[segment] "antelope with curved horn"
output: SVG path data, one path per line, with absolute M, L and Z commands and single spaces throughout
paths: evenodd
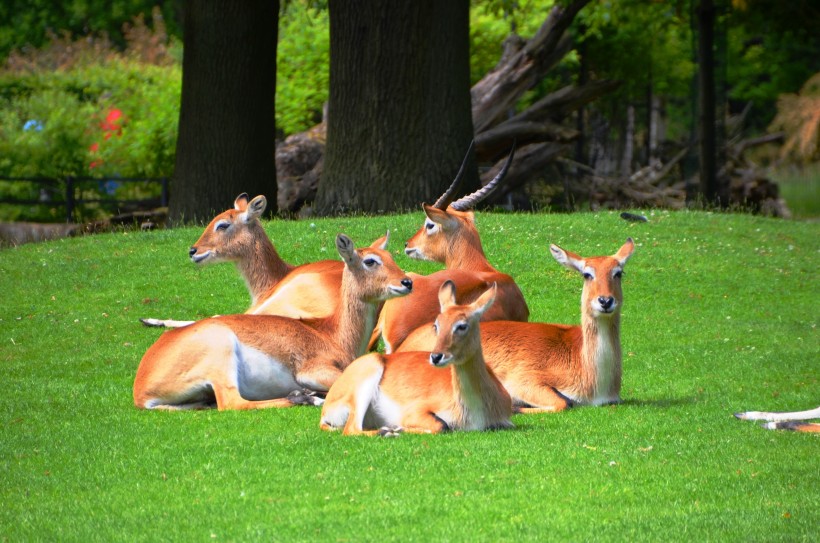
M 337 249 L 344 262 L 340 301 L 337 311 L 329 317 L 308 324 L 298 319 L 276 316 L 242 314 L 210 318 L 165 333 L 145 352 L 136 374 L 133 392 L 135 405 L 140 408 L 157 409 L 179 409 L 208 407 L 215 403 L 218 409 L 250 409 L 272 407 L 288 407 L 297 403 L 321 403 L 309 394 L 287 394 L 303 389 L 314 392 L 326 392 L 352 360 L 365 352 L 375 318 L 377 306 L 383 300 L 408 294 L 412 288 L 412 281 L 400 270 L 384 247 L 385 237 L 378 246 L 356 249 L 348 237 L 341 234 L 336 239 Z
M 753 420 L 768 421 L 761 426 L 766 429 L 781 430 L 789 430 L 801 432 L 816 433 L 820 432 L 820 423 L 804 422 L 810 419 L 820 419 L 820 407 L 809 410 L 797 412 L 766 412 L 752 411 L 737 413 L 734 416 L 739 419 L 744 420 Z
M 470 305 L 456 304 L 455 286 L 448 280 L 439 289 L 440 314 L 436 320 L 436 342 L 432 353 L 408 352 L 389 355 L 372 353 L 353 361 L 328 392 L 322 411 L 320 427 L 325 430 L 343 429 L 344 434 L 370 434 L 393 435 L 399 432 L 436 433 L 448 430 L 485 430 L 511 427 L 512 403 L 508 393 L 486 365 L 482 356 L 478 322 L 481 316 L 493 302 L 496 292 L 495 284 Z
M 612 256 L 584 258 L 554 245 L 550 247 L 553 257 L 562 265 L 583 275 L 584 283 L 581 298 L 581 326 L 503 321 L 483 322 L 481 326 L 481 344 L 488 366 L 494 371 L 512 397 L 515 405 L 522 412 L 544 412 L 561 411 L 572 404 L 599 405 L 620 402 L 622 359 L 620 336 L 620 316 L 623 300 L 621 281 L 624 266 L 634 250 L 634 241 L 629 237 L 625 244 Z M 401 351 L 429 351 L 435 341 L 430 327 L 423 327 L 414 331 L 401 346 Z
M 199 265 L 223 262 L 234 262 L 245 282 L 251 297 L 251 305 L 245 313 L 280 315 L 295 318 L 323 318 L 333 313 L 339 301 L 338 294 L 344 266 L 341 261 L 327 260 L 296 266 L 289 264 L 281 258 L 265 232 L 259 220 L 267 205 L 266 196 L 260 195 L 250 199 L 246 193 L 241 193 L 235 200 L 233 209 L 226 210 L 215 217 L 204 230 L 198 241 L 190 249 L 189 254 L 192 262 Z M 166 319 L 140 319 L 145 325 L 172 328 L 189 325 L 195 322 Z
M 457 285 L 457 297 L 460 303 L 471 303 L 494 282 L 498 285 L 497 301 L 483 316 L 483 320 L 504 320 L 527 321 L 529 310 L 521 290 L 512 277 L 495 269 L 485 257 L 472 208 L 489 195 L 505 177 L 514 158 L 515 146 L 511 150 L 502 169 L 497 176 L 481 189 L 456 201 L 452 201 L 463 176 L 472 148 L 472 143 L 455 179 L 434 206 L 422 205 L 427 218 L 421 229 L 407 242 L 405 252 L 411 258 L 444 262 L 446 269 L 427 276 L 412 275 L 415 287 L 412 295 L 402 300 L 393 300 L 385 304 L 380 314 L 376 334 L 381 333 L 388 354 L 398 348 L 410 332 L 423 324 L 432 323 L 438 313 L 437 294 L 440 285 L 449 279 Z M 371 346 L 377 339 L 377 335 L 373 335 Z

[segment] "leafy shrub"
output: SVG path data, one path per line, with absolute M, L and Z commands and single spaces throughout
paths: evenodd
M 799 163 L 820 159 L 820 93 L 820 73 L 813 76 L 804 84 L 799 93 L 795 94 L 789 93 L 781 95 L 777 102 L 777 114 L 769 129 L 776 130 L 783 130 L 786 135 L 786 142 L 781 150 L 781 156 L 794 158 Z
M 40 50 L 12 54 L 0 76 L 0 176 L 65 178 L 90 176 L 103 178 L 171 176 L 173 172 L 181 83 L 181 67 L 175 55 L 175 44 L 169 43 L 159 23 L 150 31 L 140 17 L 124 31 L 130 46 L 119 52 L 104 38 L 71 39 L 68 35 L 53 36 L 50 45 Z M 57 187 L 49 194 L 43 194 L 31 183 L 3 183 L 0 187 L 0 197 L 31 199 L 32 194 L 42 200 L 58 203 L 65 188 Z M 137 187 L 98 183 L 97 188 L 83 187 L 80 197 L 139 198 Z M 0 219 L 64 217 L 65 212 L 49 209 L 44 212 L 41 206 L 21 211 L 0 208 Z M 93 214 L 81 218 L 98 218 Z
M 321 121 L 321 111 L 329 95 L 329 19 L 327 9 L 318 9 L 312 1 L 301 0 L 288 3 L 279 18 L 279 39 L 277 51 L 276 124 L 279 131 L 286 135 L 304 131 Z

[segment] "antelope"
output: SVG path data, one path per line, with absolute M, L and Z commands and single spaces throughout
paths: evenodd
M 768 421 L 762 427 L 775 430 L 791 430 L 801 432 L 808 432 L 813 433 L 820 432 L 820 423 L 815 423 L 803 422 L 806 420 L 820 418 L 820 407 L 809 410 L 797 412 L 766 412 L 752 411 L 737 413 L 734 416 L 739 419 L 744 420 L 757 420 Z
M 560 411 L 574 404 L 600 405 L 620 402 L 621 374 L 620 314 L 623 303 L 621 280 L 624 266 L 634 250 L 634 241 L 629 237 L 625 244 L 612 256 L 584 258 L 553 244 L 550 248 L 552 256 L 562 265 L 581 274 L 584 279 L 581 301 L 581 325 L 571 325 L 504 321 L 482 322 L 481 327 L 481 344 L 488 365 L 496 374 L 510 394 L 518 411 L 526 413 L 553 412 Z M 430 327 L 423 327 L 414 331 L 401 346 L 401 351 L 430 350 L 433 341 Z
M 496 177 L 476 192 L 453 201 L 466 169 L 466 165 L 474 144 L 472 143 L 454 180 L 447 190 L 432 206 L 421 204 L 426 216 L 425 224 L 406 242 L 405 254 L 411 258 L 443 262 L 447 269 L 425 276 L 412 274 L 414 290 L 410 297 L 387 302 L 381 310 L 376 332 L 371 340 L 371 347 L 381 334 L 386 352 L 390 353 L 398 348 L 410 332 L 423 324 L 432 323 L 439 311 L 435 296 L 441 284 L 450 279 L 457 285 L 457 297 L 462 304 L 472 302 L 494 282 L 498 289 L 496 302 L 483 316 L 484 321 L 495 320 L 528 321 L 529 310 L 522 293 L 512 277 L 495 269 L 486 258 L 476 226 L 473 208 L 493 191 L 508 173 L 516 149 L 512 149 L 503 167 Z
M 296 404 L 320 404 L 322 400 L 309 394 L 326 392 L 350 362 L 365 352 L 375 319 L 376 307 L 382 300 L 411 293 L 412 282 L 399 268 L 385 249 L 386 237 L 368 248 L 357 249 L 347 236 L 340 234 L 336 239 L 337 249 L 344 262 L 340 302 L 336 311 L 328 317 L 307 323 L 297 319 L 280 316 L 240 314 L 210 318 L 164 333 L 144 354 L 137 371 L 133 388 L 134 403 L 138 408 L 155 409 L 207 408 L 215 403 L 218 410 L 287 407 Z
M 482 315 L 493 303 L 497 291 L 496 284 L 487 290 L 473 303 L 461 306 L 456 303 L 456 289 L 451 280 L 441 284 L 438 296 L 441 312 L 435 322 L 436 338 L 433 352 L 403 352 L 390 355 L 371 353 L 352 362 L 331 388 L 323 405 L 320 426 L 324 430 L 335 430 L 342 427 L 345 435 L 364 434 L 390 436 L 403 432 L 414 433 L 438 433 L 450 430 L 485 430 L 511 427 L 512 404 L 510 396 L 486 364 L 482 355 L 478 322 Z
M 333 313 L 338 303 L 338 295 L 344 264 L 336 260 L 325 260 L 298 266 L 291 265 L 281 258 L 265 232 L 259 220 L 267 205 L 266 196 L 260 195 L 250 199 L 244 192 L 235 199 L 234 207 L 216 216 L 205 229 L 199 239 L 189 250 L 190 260 L 197 265 L 234 261 L 251 295 L 251 305 L 245 313 L 278 315 L 296 318 L 323 318 Z M 172 328 L 190 325 L 195 321 L 140 319 L 145 325 Z

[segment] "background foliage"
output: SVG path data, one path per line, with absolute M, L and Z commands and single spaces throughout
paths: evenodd
M 49 2 L 13 0 L 0 6 L 0 59 L 6 59 L 0 74 L 0 176 L 173 176 L 180 91 L 181 2 L 177 0 L 156 6 L 145 0 L 116 0 L 105 5 L 71 0 L 56 6 Z M 572 28 L 577 47 L 519 103 L 520 109 L 547 93 L 586 77 L 616 79 L 623 85 L 588 108 L 590 116 L 607 135 L 609 146 L 622 145 L 626 132 L 625 104 L 636 108 L 635 140 L 640 151 L 647 138 L 649 93 L 660 97 L 667 143 L 679 145 L 688 139 L 691 127 L 694 71 L 692 16 L 696 0 L 648 3 L 637 0 L 594 0 L 581 11 Z M 790 99 L 820 67 L 820 9 L 807 2 L 780 3 L 773 0 L 719 0 L 720 22 L 727 30 L 727 78 L 730 113 L 746 112 L 741 137 L 759 134 L 768 129 L 783 129 L 806 145 L 806 134 L 820 126 L 820 119 L 808 116 L 803 123 L 783 122 Z M 329 28 L 326 2 L 294 0 L 282 3 L 279 31 L 276 120 L 280 138 L 307 129 L 319 122 L 328 94 Z M 555 0 L 472 0 L 471 5 L 471 76 L 474 83 L 490 70 L 502 55 L 504 40 L 512 31 L 525 38 L 535 34 Z M 113 108 L 123 113 L 115 135 L 106 139 L 99 125 Z M 0 215 L 6 219 L 33 213 L 41 219 L 61 215 L 52 211 L 1 208 Z M 30 193 L 32 186 L 4 184 L 4 195 Z M 774 162 L 776 153 L 760 153 L 763 163 Z M 800 162 L 815 161 L 816 156 L 803 154 Z M 781 112 L 774 126 L 778 103 Z M 96 141 L 99 150 L 89 150 Z

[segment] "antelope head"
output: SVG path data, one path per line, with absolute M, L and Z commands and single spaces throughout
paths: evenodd
M 433 366 L 442 367 L 452 364 L 458 365 L 470 359 L 481 350 L 479 327 L 479 322 L 483 314 L 492 304 L 495 299 L 497 288 L 495 283 L 488 289 L 474 302 L 468 305 L 457 305 L 455 297 L 456 288 L 453 282 L 449 280 L 443 283 L 439 290 L 439 299 L 441 311 L 433 326 L 436 334 L 436 343 L 430 355 L 430 362 Z
M 634 241 L 629 237 L 625 243 L 613 256 L 608 256 L 584 258 L 578 255 L 565 250 L 554 244 L 550 246 L 551 253 L 558 262 L 569 269 L 579 272 L 584 277 L 584 285 L 582 293 L 582 314 L 590 315 L 595 318 L 615 316 L 619 314 L 623 301 L 623 297 L 621 281 L 624 266 L 634 250 Z
M 389 233 L 385 236 L 379 239 L 368 247 L 356 249 L 351 239 L 343 234 L 339 234 L 336 239 L 337 250 L 345 263 L 347 273 L 351 273 L 355 279 L 355 285 L 359 292 L 359 298 L 369 303 L 374 303 L 409 294 L 412 290 L 412 280 L 399 268 L 386 248 L 389 237 Z
M 426 216 L 424 225 L 406 242 L 405 253 L 410 258 L 447 263 L 448 252 L 456 251 L 465 243 L 478 248 L 482 247 L 476 227 L 473 210 L 477 204 L 486 199 L 499 185 L 509 170 L 515 151 L 514 144 L 503 167 L 496 177 L 480 189 L 455 201 L 455 195 L 463 179 L 467 162 L 475 144 L 473 140 L 455 178 L 445 193 L 433 205 L 421 204 Z
M 264 231 L 258 219 L 266 209 L 267 203 L 265 196 L 260 195 L 250 200 L 246 193 L 242 193 L 236 198 L 233 209 L 226 210 L 215 217 L 205 229 L 199 239 L 189 250 L 189 255 L 192 261 L 197 264 L 214 263 L 224 261 L 236 261 L 252 252 L 255 244 L 260 235 L 265 236 Z

